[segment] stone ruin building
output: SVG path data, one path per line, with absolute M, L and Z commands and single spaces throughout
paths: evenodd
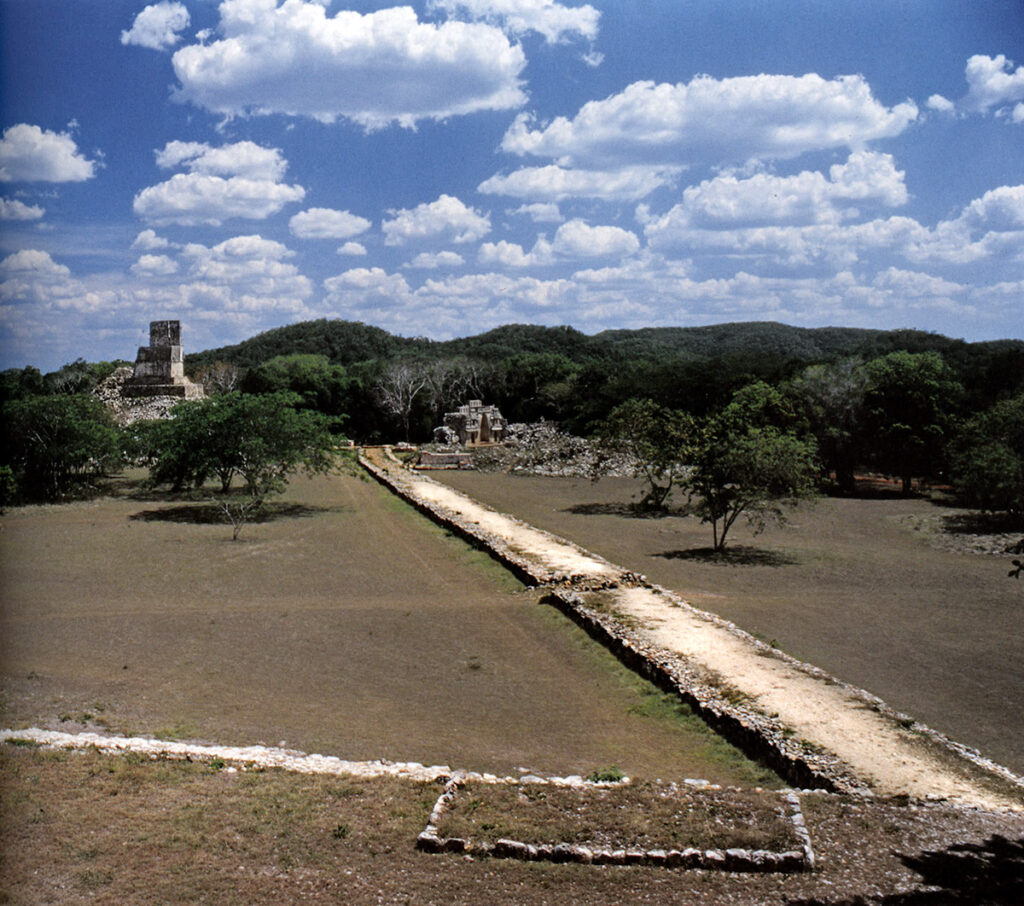
M 204 396 L 202 389 L 184 376 L 180 321 L 176 320 L 150 321 L 150 346 L 139 348 L 132 375 L 122 385 L 121 394 L 126 397 L 174 397 L 194 399 Z
M 505 439 L 507 431 L 507 423 L 496 406 L 489 405 L 485 406 L 480 400 L 472 400 L 466 405 L 461 406 L 454 412 L 446 413 L 444 417 L 444 428 L 435 430 L 435 434 L 446 429 L 457 438 L 459 443 L 463 445 L 498 443 Z
M 120 367 L 94 388 L 93 393 L 107 408 L 118 425 L 128 425 L 141 420 L 167 418 L 172 408 L 183 400 L 202 399 L 205 395 L 203 387 L 185 378 L 183 370 L 183 350 L 180 338 L 180 322 L 176 320 L 150 322 L 150 346 L 139 348 L 135 367 Z

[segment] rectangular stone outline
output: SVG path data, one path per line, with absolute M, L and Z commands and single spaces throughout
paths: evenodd
M 684 850 L 591 848 L 567 843 L 536 845 L 504 838 L 493 843 L 457 837 L 441 837 L 436 833 L 442 817 L 454 802 L 464 778 L 454 777 L 447 784 L 433 807 L 426 826 L 417 838 L 416 848 L 427 853 L 458 853 L 527 861 L 597 865 L 640 865 L 669 868 L 713 870 L 753 873 L 800 873 L 812 871 L 814 867 L 814 856 L 799 797 L 795 791 L 783 791 L 782 798 L 788 807 L 788 817 L 800 842 L 800 849 L 779 851 L 732 848 L 702 850 L 690 847 Z M 613 784 L 593 784 L 597 786 L 609 786 Z

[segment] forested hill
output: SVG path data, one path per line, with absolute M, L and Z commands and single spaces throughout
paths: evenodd
M 326 356 L 331 364 L 347 366 L 360 362 L 412 356 L 431 359 L 459 356 L 496 362 L 525 354 L 560 355 L 578 364 L 602 360 L 659 362 L 669 360 L 752 359 L 781 368 L 798 363 L 821 362 L 852 354 L 870 358 L 897 350 L 916 352 L 935 350 L 954 361 L 974 357 L 978 352 L 1024 351 L 1024 340 L 1005 340 L 973 344 L 928 332 L 907 330 L 887 331 L 845 327 L 803 328 L 772 322 L 744 322 L 695 327 L 644 328 L 633 330 L 609 330 L 590 337 L 573 328 L 515 324 L 503 326 L 478 335 L 441 342 L 395 336 L 382 329 L 357 322 L 324 319 L 294 324 L 264 332 L 240 343 L 188 355 L 187 364 L 191 368 L 223 360 L 250 369 L 281 355 L 313 354 Z
M 211 349 L 186 356 L 186 366 L 193 368 L 219 361 L 228 362 L 248 369 L 256 367 L 278 356 L 301 354 L 324 355 L 331 363 L 345 366 L 364 361 L 385 359 L 400 355 L 418 352 L 434 344 L 424 340 L 412 340 L 395 336 L 382 329 L 361 323 L 342 320 L 320 319 L 302 322 L 266 331 L 238 344 Z

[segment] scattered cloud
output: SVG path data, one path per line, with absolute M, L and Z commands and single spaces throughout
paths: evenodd
M 423 119 L 437 120 L 481 111 L 514 109 L 525 103 L 520 76 L 526 61 L 521 47 L 510 42 L 502 31 L 488 24 L 451 21 L 438 24 L 420 22 L 411 7 L 396 7 L 365 14 L 346 9 L 329 16 L 324 2 L 289 0 L 280 6 L 272 0 L 228 0 L 220 5 L 220 19 L 215 40 L 183 47 L 173 55 L 173 66 L 180 84 L 176 97 L 225 116 L 280 114 L 309 117 L 328 123 L 344 116 L 371 131 L 395 123 L 410 128 Z
M 0 221 L 30 221 L 42 219 L 46 210 L 36 205 L 27 205 L 19 200 L 13 199 L 0 198 Z
M 287 168 L 287 161 L 283 158 L 279 149 L 260 146 L 250 141 L 244 141 L 213 147 L 205 143 L 177 141 L 171 141 L 162 149 L 156 152 L 156 164 L 163 169 L 183 168 L 192 173 L 230 177 L 242 177 L 250 179 L 276 181 L 282 178 Z
M 131 272 L 140 277 L 159 276 L 167 276 L 178 272 L 179 266 L 177 262 L 168 256 L 161 255 L 143 254 L 131 267 Z
M 349 241 L 345 243 L 337 249 L 337 254 L 351 256 L 363 256 L 367 255 L 367 249 L 362 243 Z
M 133 207 L 136 214 L 151 223 L 189 225 L 207 224 L 218 225 L 229 218 L 264 219 L 280 211 L 286 204 L 303 201 L 305 190 L 300 186 L 281 183 L 287 164 L 277 149 L 265 148 L 247 141 L 212 148 L 202 143 L 174 141 L 156 153 L 157 164 L 165 169 L 181 167 L 189 172 L 175 174 L 169 180 L 141 190 L 134 198 Z
M 845 75 L 828 81 L 813 73 L 801 76 L 762 75 L 720 79 L 700 74 L 688 83 L 669 84 L 644 81 L 633 83 L 618 95 L 585 104 L 573 118 L 558 117 L 546 125 L 536 124 L 531 116 L 521 113 L 504 136 L 502 147 L 506 152 L 551 158 L 562 167 L 606 169 L 630 166 L 680 167 L 697 158 L 723 164 L 794 157 L 809 151 L 847 147 L 856 150 L 869 141 L 898 135 L 918 116 L 918 108 L 909 100 L 888 109 L 874 98 L 869 85 L 861 75 Z
M 448 250 L 437 253 L 420 253 L 403 267 L 410 269 L 426 269 L 451 268 L 463 266 L 466 260 L 459 254 Z
M 552 243 L 552 248 L 556 254 L 571 258 L 600 257 L 621 257 L 635 253 L 641 244 L 634 233 L 614 226 L 591 226 L 578 218 L 562 224 L 557 230 Z
M 608 257 L 621 258 L 636 253 L 640 247 L 639 239 L 632 232 L 613 226 L 592 226 L 580 219 L 574 219 L 561 225 L 550 242 L 544 235 L 539 237 L 530 252 L 526 252 L 521 245 L 504 240 L 494 243 L 484 243 L 478 251 L 478 261 L 482 266 L 519 269 L 528 267 L 547 266 L 566 260 L 596 257 Z
M 954 113 L 956 104 L 943 96 L 938 94 L 933 94 L 927 100 L 926 105 L 928 108 L 941 113 Z
M 509 174 L 492 176 L 478 186 L 478 191 L 487 194 L 496 194 L 527 199 L 538 199 L 556 202 L 571 198 L 596 198 L 611 201 L 635 201 L 649 194 L 656 189 L 671 182 L 682 168 L 658 166 L 624 166 L 618 169 L 598 170 L 567 168 L 552 164 L 547 166 L 522 168 Z
M 969 57 L 966 65 L 965 74 L 968 85 L 968 93 L 961 103 L 962 107 L 969 112 L 984 113 L 1024 99 L 1024 66 L 1014 67 L 1013 61 L 1009 60 L 1002 54 L 992 57 L 980 54 Z
M 385 245 L 401 245 L 413 240 L 443 238 L 460 244 L 479 240 L 491 230 L 490 217 L 467 206 L 459 199 L 443 193 L 435 202 L 419 204 L 416 208 L 389 211 L 393 219 L 383 221 L 381 228 L 385 236 Z
M 497 24 L 517 37 L 531 31 L 541 34 L 548 43 L 556 43 L 577 36 L 593 41 L 597 38 L 600 12 L 589 5 L 570 7 L 552 0 L 432 0 L 429 8 L 443 10 L 452 16 L 463 15 L 475 20 L 482 20 Z
M 346 211 L 322 208 L 310 208 L 291 217 L 289 221 L 290 232 L 296 237 L 306 239 L 326 238 L 333 239 L 348 239 L 363 233 L 371 227 L 371 221 Z
M 664 217 L 678 226 L 701 227 L 811 223 L 837 223 L 859 212 L 852 204 L 865 203 L 893 207 L 905 204 L 908 198 L 903 172 L 896 169 L 892 155 L 859 150 L 851 154 L 845 163 L 831 166 L 828 177 L 818 171 L 804 171 L 791 176 L 778 176 L 762 172 L 746 178 L 722 175 L 687 188 L 683 194 L 683 201 Z
M 145 251 L 151 251 L 165 249 L 171 245 L 168 240 L 157 235 L 155 231 L 151 229 L 147 229 L 140 232 L 133 241 L 130 248 Z
M 145 7 L 136 17 L 130 29 L 121 32 L 120 40 L 123 45 L 134 45 L 157 50 L 165 50 L 177 44 L 180 39 L 179 33 L 190 25 L 190 17 L 187 9 L 182 3 L 162 1 Z
M 0 182 L 81 182 L 92 178 L 95 174 L 96 163 L 87 159 L 79 152 L 75 141 L 68 132 L 58 133 L 43 129 L 35 125 L 23 123 L 6 128 L 0 141 Z
M 524 215 L 529 217 L 536 223 L 560 223 L 564 219 L 556 203 L 533 203 L 522 205 L 518 208 L 505 211 L 511 215 Z

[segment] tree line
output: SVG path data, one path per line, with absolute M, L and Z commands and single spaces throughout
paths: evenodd
M 474 397 L 497 404 L 510 421 L 555 420 L 567 431 L 630 446 L 647 471 L 649 505 L 684 475 L 706 482 L 693 493 L 719 515 L 725 537 L 734 507 L 713 486 L 728 489 L 727 468 L 740 469 L 737 451 L 746 451 L 748 464 L 762 454 L 765 464 L 810 464 L 812 484 L 839 493 L 853 493 L 855 470 L 868 469 L 896 477 L 907 494 L 915 481 L 952 483 L 966 504 L 1019 517 L 1024 509 L 1024 341 L 968 343 L 922 332 L 826 328 L 809 330 L 769 324 L 612 331 L 590 337 L 572 329 L 514 325 L 444 343 L 395 337 L 377 328 L 340 321 L 316 321 L 270 331 L 244 343 L 188 357 L 186 371 L 207 388 L 209 417 L 272 398 L 283 424 L 295 413 L 336 444 L 341 431 L 358 442 L 429 439 L 446 412 Z M 0 372 L 6 440 L 0 462 L 0 494 L 4 500 L 61 499 L 88 484 L 125 455 L 154 457 L 157 446 L 174 447 L 168 428 L 155 429 L 142 453 L 140 431 L 128 438 L 116 429 L 90 390 L 122 362 L 87 363 L 79 359 L 47 375 L 31 367 Z M 221 474 L 217 468 L 164 458 L 157 475 L 175 475 L 173 483 Z M 183 406 L 176 421 L 184 433 L 195 410 Z M 802 493 L 807 481 L 790 474 L 789 492 Z M 782 488 L 784 476 L 763 476 L 766 485 Z M 748 504 L 743 513 L 768 512 Z

